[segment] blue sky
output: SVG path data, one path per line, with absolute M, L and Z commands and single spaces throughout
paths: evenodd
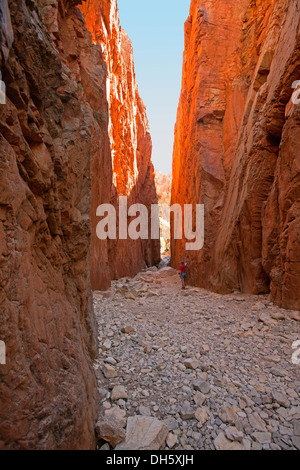
M 184 23 L 189 13 L 190 0 L 153 0 L 149 1 L 137 0 L 118 0 L 121 27 L 126 30 L 133 44 L 136 75 L 140 95 L 146 105 L 153 145 L 153 151 L 152 158 L 155 168 L 165 173 L 169 173 L 172 168 L 172 155 L 174 136 L 174 127 L 181 86 L 182 64 L 182 56 L 184 48 Z

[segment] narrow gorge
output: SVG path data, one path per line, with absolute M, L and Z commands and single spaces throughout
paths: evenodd
M 300 339 L 300 151 L 300 5 L 298 0 L 191 0 L 190 13 L 184 25 L 182 84 L 175 127 L 172 176 L 154 171 L 150 130 L 145 106 L 138 91 L 132 43 L 120 23 L 117 0 L 0 0 L 0 449 L 16 450 L 153 449 L 199 450 L 204 449 L 300 449 L 300 389 L 298 356 L 291 362 L 294 344 Z M 149 210 L 156 204 L 205 204 L 204 247 L 198 251 L 186 251 L 184 238 L 175 240 L 171 217 L 171 238 L 142 239 L 98 238 L 98 206 L 112 204 L 119 220 L 119 197 L 128 197 L 128 205 L 142 204 Z M 182 288 L 177 271 L 183 259 L 188 269 L 186 289 Z M 161 258 L 161 252 L 171 256 L 171 267 Z M 170 226 L 161 216 L 161 227 Z

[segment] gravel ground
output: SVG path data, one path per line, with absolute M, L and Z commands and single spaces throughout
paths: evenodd
M 182 291 L 178 274 L 171 267 L 158 271 L 149 271 L 140 274 L 133 279 L 123 279 L 114 282 L 112 288 L 104 293 L 94 292 L 94 305 L 99 327 L 99 357 L 95 364 L 96 373 L 99 385 L 99 416 L 114 412 L 124 428 L 129 416 L 143 415 L 155 417 L 167 424 L 170 433 L 161 448 L 188 449 L 300 449 L 300 364 L 292 363 L 293 343 L 300 339 L 299 312 L 292 312 L 280 308 L 268 301 L 267 296 L 257 296 L 235 293 L 228 295 L 220 295 L 198 288 L 188 287 Z M 104 444 L 103 449 L 109 449 L 108 444 Z

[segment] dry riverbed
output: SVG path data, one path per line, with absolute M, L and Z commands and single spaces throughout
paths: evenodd
M 99 357 L 95 364 L 96 373 L 99 385 L 99 421 L 96 428 L 100 449 L 152 449 L 300 449 L 300 365 L 292 363 L 293 343 L 300 339 L 299 313 L 281 309 L 267 300 L 267 296 L 255 296 L 236 293 L 224 296 L 196 288 L 182 290 L 178 274 L 171 267 L 158 271 L 148 271 L 140 274 L 133 279 L 122 279 L 114 282 L 112 288 L 104 293 L 94 292 L 94 305 L 99 327 Z

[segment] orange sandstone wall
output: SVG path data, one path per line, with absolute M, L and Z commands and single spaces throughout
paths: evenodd
M 157 204 L 157 198 L 154 179 L 154 170 L 151 161 L 152 144 L 145 107 L 139 95 L 135 75 L 132 45 L 125 31 L 120 27 L 117 0 L 89 0 L 80 7 L 93 38 L 93 42 L 100 45 L 107 68 L 107 98 L 109 106 L 109 121 L 108 128 L 111 151 L 112 179 L 111 201 L 118 210 L 118 196 L 128 196 L 128 205 L 139 203 L 146 205 L 150 211 L 151 204 Z M 92 285 L 95 290 L 110 286 L 110 278 L 117 278 L 125 276 L 132 276 L 144 268 L 157 263 L 160 257 L 159 240 L 147 241 L 120 240 L 107 242 L 108 250 L 105 260 L 106 270 L 99 263 L 99 252 L 103 243 L 95 238 L 92 242 L 91 252 L 92 278 Z M 103 180 L 101 166 L 92 175 L 94 188 L 100 181 L 108 185 L 109 181 Z M 94 231 L 98 220 L 92 215 L 92 219 L 94 223 Z M 99 204 L 110 200 L 99 200 Z
M 300 308 L 300 229 L 299 123 L 300 105 L 292 104 L 293 82 L 300 79 L 300 10 L 298 2 L 286 0 L 244 0 L 237 2 L 226 1 L 192 0 L 189 19 L 185 22 L 185 45 L 182 86 L 175 131 L 173 168 L 172 203 L 205 203 L 205 246 L 200 252 L 184 252 L 184 241 L 172 240 L 173 265 L 177 265 L 182 257 L 190 263 L 191 283 L 222 292 L 229 292 L 235 288 L 250 293 L 270 293 L 271 299 L 286 308 Z
M 0 62 L 2 78 L 6 85 L 7 103 L 0 106 L 0 301 L 1 305 L 0 340 L 6 342 L 8 364 L 0 366 L 0 449 L 89 449 L 95 446 L 94 424 L 97 418 L 97 390 L 93 361 L 97 354 L 97 330 L 93 313 L 91 289 L 103 289 L 109 286 L 112 277 L 134 274 L 146 264 L 151 264 L 159 259 L 159 242 L 99 241 L 96 237 L 96 209 L 99 204 L 111 202 L 116 205 L 118 194 L 129 194 L 129 203 L 137 201 L 149 205 L 157 201 L 151 157 L 151 143 L 144 106 L 138 95 L 135 80 L 131 45 L 125 33 L 119 29 L 116 3 L 103 2 L 105 26 L 103 34 L 110 30 L 106 51 L 102 44 L 94 44 L 78 5 L 81 0 L 2 0 L 0 4 Z M 110 92 L 110 82 L 115 83 L 114 92 Z
M 67 1 L 45 8 L 43 4 L 25 0 L 3 0 L 0 7 L 6 10 L 0 21 L 1 53 L 0 62 L 7 93 L 7 103 L 0 106 L 0 339 L 6 342 L 7 364 L 0 366 L 0 449 L 89 449 L 95 446 L 94 423 L 97 418 L 97 386 L 92 363 L 97 353 L 97 332 L 93 314 L 89 274 L 89 262 L 91 190 L 90 162 L 93 151 L 103 145 L 103 132 L 85 96 L 82 84 L 88 79 L 91 64 L 98 68 L 100 79 L 94 76 L 90 86 L 99 86 L 97 93 L 105 97 L 105 67 L 100 48 L 95 50 L 79 10 L 74 10 L 75 2 Z

